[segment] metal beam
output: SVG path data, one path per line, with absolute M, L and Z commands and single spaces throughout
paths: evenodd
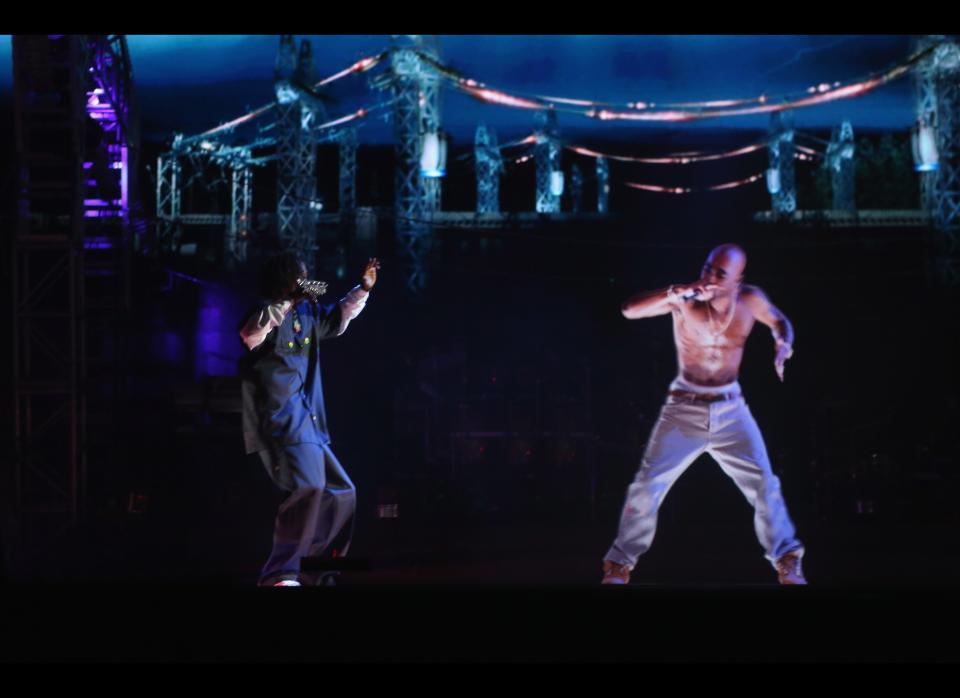
M 596 166 L 596 170 L 598 185 L 598 196 L 597 211 L 604 214 L 609 212 L 609 193 L 610 189 L 609 180 L 609 164 L 607 158 L 602 156 L 597 158 Z
M 851 212 L 856 210 L 855 197 L 855 148 L 853 128 L 851 122 L 843 121 L 841 125 L 833 129 L 831 141 L 827 148 L 826 155 L 826 162 L 831 171 L 834 210 Z
M 499 193 L 500 177 L 503 170 L 503 166 L 501 154 L 497 145 L 497 138 L 495 130 L 482 123 L 477 126 L 475 137 L 475 159 L 477 194 L 477 202 L 476 209 L 477 213 L 496 213 L 500 211 L 499 200 Z
M 778 215 L 785 215 L 792 214 L 797 208 L 797 201 L 795 183 L 795 161 L 794 132 L 792 126 L 792 115 L 788 112 L 774 112 L 771 117 L 769 132 L 769 166 L 776 174 L 779 184 L 778 190 L 771 194 L 771 210 Z
M 553 193 L 552 184 L 558 173 L 562 174 L 560 163 L 560 154 L 559 129 L 557 123 L 557 113 L 552 109 L 537 111 L 535 118 L 536 126 L 535 133 L 537 140 L 534 150 L 534 154 L 536 165 L 536 179 L 537 189 L 535 210 L 539 213 L 559 213 L 561 209 L 560 196 Z
M 357 154 L 358 144 L 356 127 L 343 129 L 339 139 L 339 161 L 340 165 L 339 184 L 339 209 L 341 213 L 351 213 L 355 211 L 357 203 L 356 191 L 357 171 Z

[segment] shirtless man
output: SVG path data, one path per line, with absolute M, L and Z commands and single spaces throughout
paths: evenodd
M 672 314 L 679 369 L 648 442 L 639 471 L 629 487 L 616 539 L 604 558 L 604 584 L 627 584 L 638 557 L 649 549 L 655 534 L 658 510 L 671 485 L 705 451 L 711 455 L 755 509 L 754 524 L 757 537 L 781 584 L 807 584 L 800 567 L 803 550 L 782 498 L 779 479 L 773 474 L 761 433 L 741 393 L 737 378 L 746 340 L 756 320 L 771 328 L 775 344 L 774 369 L 783 382 L 785 361 L 792 356 L 793 328 L 784 314 L 774 306 L 760 288 L 742 283 L 747 254 L 738 245 L 726 244 L 713 249 L 704 264 L 700 281 L 639 294 L 624 302 L 621 313 L 630 320 Z

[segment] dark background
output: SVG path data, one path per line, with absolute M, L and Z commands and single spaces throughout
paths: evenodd
M 598 578 L 601 559 L 615 533 L 620 507 L 676 365 L 668 318 L 627 323 L 618 312 L 623 299 L 636 291 L 694 279 L 709 249 L 722 242 L 738 242 L 749 252 L 748 281 L 762 287 L 794 323 L 797 342 L 782 385 L 774 375 L 772 339 L 758 324 L 745 351 L 740 381 L 764 436 L 806 553 L 807 575 L 821 583 L 876 582 L 933 584 L 957 579 L 957 403 L 955 289 L 942 286 L 934 271 L 942 241 L 927 229 L 837 229 L 754 223 L 753 213 L 770 207 L 762 182 L 741 189 L 676 197 L 613 187 L 609 220 L 543 221 L 532 228 L 496 230 L 436 229 L 424 294 L 407 291 L 389 220 L 381 217 L 376 241 L 349 240 L 338 258 L 336 241 L 325 241 L 315 267 L 337 299 L 354 283 L 367 255 L 380 256 L 384 267 L 368 306 L 343 337 L 320 346 L 333 448 L 358 486 L 360 508 L 353 555 L 373 561 L 373 574 L 350 573 L 355 584 L 440 582 L 591 584 Z M 192 259 L 135 259 L 128 400 L 110 463 L 90 463 L 90 504 L 84 524 L 60 539 L 8 556 L 12 579 L 189 579 L 251 585 L 270 548 L 271 521 L 280 500 L 256 457 L 243 455 L 233 362 L 243 347 L 230 334 L 249 302 L 260 260 L 270 247 L 269 231 L 253 243 L 250 266 L 228 274 L 220 268 L 215 232 L 194 230 L 201 252 Z M 769 583 L 773 574 L 752 534 L 752 510 L 706 455 L 675 486 L 662 509 L 656 544 L 634 572 L 638 582 Z M 860 208 L 918 208 L 907 132 L 858 130 L 858 199 Z M 637 154 L 734 147 L 763 138 L 763 131 L 643 129 L 626 140 L 624 130 L 582 135 L 584 145 Z M 678 186 L 700 186 L 747 176 L 766 167 L 765 152 L 669 175 L 642 167 L 612 172 L 612 180 L 674 177 Z M 393 148 L 360 143 L 359 206 L 390 207 L 393 193 Z M 533 162 L 509 170 L 500 187 L 507 212 L 533 209 Z M 467 211 L 475 206 L 471 165 L 453 165 L 444 185 L 444 209 Z M 810 165 L 797 163 L 800 208 L 822 208 L 828 200 L 822 176 Z M 2 139 L 4 228 L 12 230 L 15 195 L 12 136 Z M 336 152 L 322 146 L 318 160 L 319 189 L 332 210 L 336 209 Z M 257 173 L 255 209 L 270 210 L 273 173 Z M 13 134 L 10 98 L 0 105 L 0 133 Z M 4 249 L 3 307 L 10 308 L 9 244 Z M 153 164 L 164 143 L 147 139 L 141 162 Z M 518 436 L 466 438 L 462 432 L 517 432 Z M 145 171 L 142 196 L 150 213 L 153 187 Z M 382 519 L 380 506 L 396 504 L 399 517 Z M 203 280 L 203 286 L 170 274 L 171 270 Z M 587 182 L 588 209 L 596 194 Z M 201 336 L 219 332 L 208 346 Z M 453 156 L 468 152 L 455 142 Z M 569 182 L 570 153 L 563 154 Z

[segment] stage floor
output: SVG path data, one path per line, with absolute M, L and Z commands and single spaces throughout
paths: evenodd
M 956 661 L 960 656 L 953 629 L 959 619 L 954 590 L 747 586 L 670 588 L 642 583 L 625 587 L 558 588 L 532 587 L 498 588 L 457 587 L 257 589 L 205 584 L 7 585 L 0 594 L 4 642 L 2 661 L 120 660 L 125 661 L 453 661 L 652 662 L 695 661 Z

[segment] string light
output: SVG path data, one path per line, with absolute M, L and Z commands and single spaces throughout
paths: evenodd
M 764 94 L 754 98 L 684 102 L 663 104 L 655 111 L 655 103 L 642 101 L 630 102 L 617 108 L 610 108 L 612 103 L 589 100 L 531 95 L 532 99 L 515 92 L 509 93 L 491 88 L 473 79 L 467 78 L 424 54 L 417 54 L 462 90 L 481 100 L 502 105 L 528 109 L 556 108 L 555 104 L 590 107 L 586 110 L 572 109 L 563 110 L 601 120 L 626 120 L 656 122 L 685 122 L 703 119 L 769 113 L 813 106 L 833 101 L 858 97 L 902 76 L 913 66 L 935 50 L 936 44 L 914 54 L 898 65 L 877 76 L 847 85 L 840 82 L 820 83 L 807 89 L 806 96 L 791 99 L 787 98 L 774 99 Z
M 758 143 L 727 152 L 709 154 L 700 152 L 678 153 L 656 158 L 614 155 L 602 153 L 578 146 L 566 146 L 569 150 L 588 157 L 598 158 L 603 157 L 611 160 L 652 164 L 685 164 L 722 159 L 746 154 L 766 148 L 767 143 Z
M 515 160 L 513 164 L 517 165 L 522 164 L 526 162 L 532 160 L 533 156 L 529 154 L 521 156 Z
M 623 182 L 627 186 L 636 189 L 660 193 L 681 194 L 696 193 L 708 191 L 717 191 L 735 188 L 749 184 L 763 179 L 764 174 L 760 173 L 744 179 L 703 188 L 673 187 L 667 187 L 631 182 Z
M 476 98 L 486 102 L 519 108 L 539 110 L 544 108 L 543 104 L 518 97 L 502 92 L 483 87 L 476 87 L 469 85 L 465 81 L 458 84 L 461 89 Z
M 271 102 L 233 120 L 206 131 L 188 139 L 184 139 L 184 143 L 234 129 L 243 124 L 254 120 L 274 108 L 277 103 Z M 345 69 L 314 84 L 314 89 L 330 83 L 354 73 L 364 72 L 376 66 L 386 57 L 387 51 L 375 56 L 362 59 Z
M 909 66 L 901 65 L 878 77 L 838 88 L 832 88 L 809 97 L 773 104 L 765 104 L 758 106 L 735 109 L 719 109 L 711 111 L 674 111 L 645 113 L 601 111 L 586 114 L 589 116 L 603 120 L 663 121 L 682 122 L 702 119 L 778 112 L 817 105 L 834 101 L 861 96 L 901 76 L 909 70 Z
M 314 84 L 314 88 L 318 88 L 354 73 L 364 72 L 371 69 L 381 62 L 386 56 L 388 52 L 384 52 L 377 56 L 364 58 L 358 61 L 351 66 Z
M 353 113 L 345 116 L 325 123 L 320 125 L 316 126 L 314 130 L 321 130 L 337 126 L 367 116 L 369 110 L 362 108 Z
M 276 105 L 274 103 L 263 106 L 245 115 L 195 136 L 195 138 L 202 138 L 213 135 L 217 133 L 234 129 L 238 126 L 253 120 L 270 110 Z

